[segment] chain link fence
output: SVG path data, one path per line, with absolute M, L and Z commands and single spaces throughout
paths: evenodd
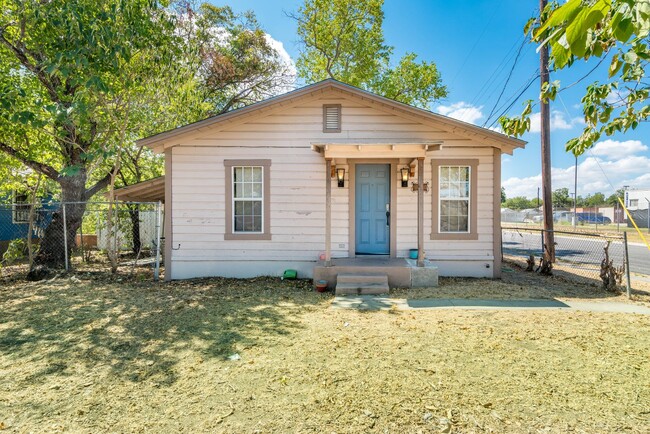
M 629 290 L 629 260 L 627 252 L 627 240 L 625 235 L 606 235 L 582 232 L 560 231 L 552 231 L 554 235 L 555 251 L 555 262 L 552 270 L 579 280 L 597 281 L 605 283 L 603 279 L 604 268 L 611 260 L 611 265 L 617 276 L 617 284 L 621 287 L 626 286 Z M 502 229 L 502 252 L 505 259 L 513 259 L 517 262 L 525 262 L 533 258 L 537 267 L 544 253 L 544 230 L 532 228 L 511 227 Z
M 34 205 L 27 203 L 0 204 L 0 272 L 6 276 L 25 274 L 39 264 L 68 271 L 91 272 L 105 272 L 127 268 L 130 272 L 150 268 L 156 281 L 160 273 L 162 249 L 162 234 L 163 218 L 161 204 L 148 202 L 123 202 L 53 203 L 49 202 Z

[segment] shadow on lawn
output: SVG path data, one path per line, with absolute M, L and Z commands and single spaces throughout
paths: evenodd
M 282 282 L 278 279 L 260 278 L 249 280 L 215 279 L 157 285 L 152 283 L 98 283 L 85 281 L 69 284 L 67 280 L 31 287 L 26 285 L 0 292 L 0 354 L 12 363 L 32 363 L 36 368 L 24 382 L 43 381 L 50 375 L 78 375 L 79 362 L 89 369 L 108 369 L 110 373 L 134 382 L 151 381 L 161 385 L 172 385 L 177 379 L 176 367 L 181 357 L 212 358 L 225 359 L 238 351 L 256 345 L 274 346 L 276 340 L 294 332 L 302 327 L 298 317 L 302 311 L 313 308 L 327 298 L 311 292 L 311 284 L 303 281 Z

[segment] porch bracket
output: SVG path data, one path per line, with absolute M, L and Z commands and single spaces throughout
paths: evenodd
M 418 157 L 418 185 L 419 187 L 417 191 L 418 196 L 417 199 L 417 227 L 418 249 L 417 267 L 424 267 L 424 210 L 424 157 Z

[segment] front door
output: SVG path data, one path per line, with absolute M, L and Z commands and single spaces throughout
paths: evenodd
M 357 164 L 355 171 L 355 196 L 356 254 L 386 255 L 390 254 L 390 226 L 390 164 Z

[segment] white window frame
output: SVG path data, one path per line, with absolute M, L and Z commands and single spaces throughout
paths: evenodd
M 19 194 L 14 191 L 12 198 L 12 224 L 29 224 L 29 214 L 31 203 L 30 205 L 28 194 Z M 18 202 L 17 200 L 18 196 L 25 196 L 25 201 Z M 25 219 L 24 220 L 16 218 L 19 215 L 24 215 L 26 213 Z
M 265 203 L 264 192 L 265 185 L 264 184 L 264 173 L 265 169 L 264 166 L 258 165 L 239 165 L 231 167 L 232 191 L 232 199 L 231 225 L 233 234 L 264 234 L 264 207 Z M 262 192 L 260 198 L 236 198 L 235 191 L 235 170 L 239 168 L 244 169 L 249 168 L 253 169 L 258 168 L 262 170 L 260 183 Z M 261 215 L 261 219 L 260 223 L 261 229 L 260 231 L 236 231 L 236 202 L 260 202 Z
M 472 229 L 471 225 L 472 205 L 471 201 L 472 193 L 472 166 L 468 165 L 440 165 L 438 169 L 438 221 L 437 223 L 439 232 L 443 234 L 466 234 L 471 233 Z M 450 168 L 459 169 L 466 168 L 468 171 L 468 188 L 466 197 L 444 197 L 440 194 L 442 186 L 441 185 L 441 172 L 443 168 Z M 450 201 L 467 202 L 467 230 L 463 231 L 444 231 L 441 225 L 442 219 L 442 209 L 441 204 L 443 200 Z

